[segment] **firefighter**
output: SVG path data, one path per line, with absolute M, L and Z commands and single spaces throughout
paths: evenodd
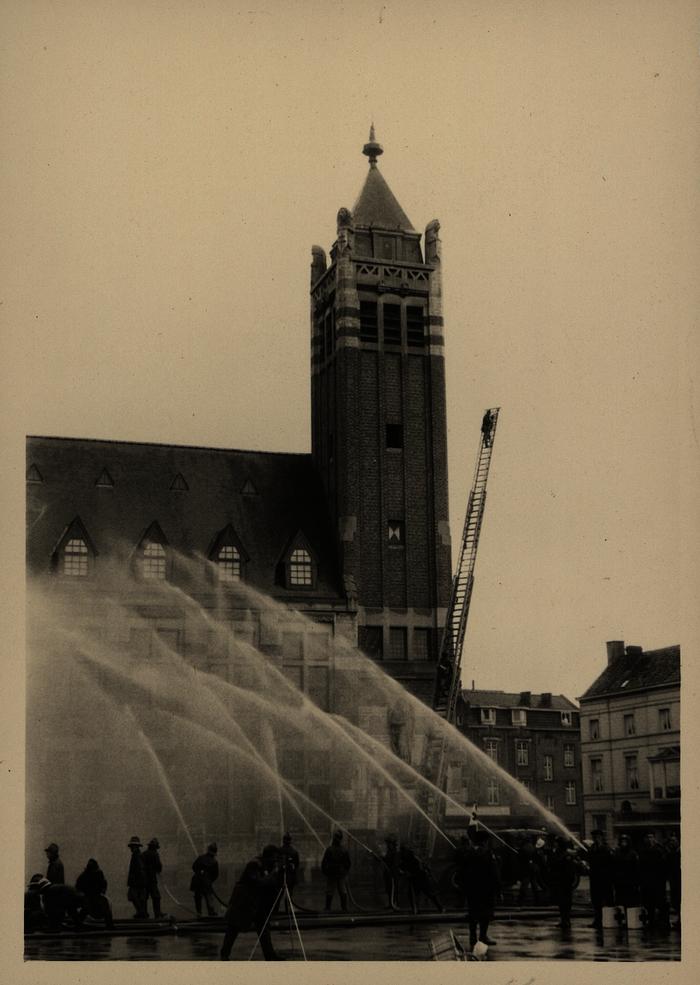
M 219 874 L 219 868 L 217 859 L 218 845 L 213 842 L 207 846 L 206 852 L 198 857 L 192 864 L 193 874 L 190 885 L 190 890 L 194 895 L 194 901 L 197 915 L 201 917 L 202 901 L 205 900 L 208 916 L 216 916 L 213 885 Z
M 351 863 L 349 854 L 342 844 L 343 836 L 342 831 L 336 831 L 332 837 L 332 843 L 325 851 L 321 865 L 321 870 L 326 879 L 325 911 L 330 913 L 333 896 L 337 889 L 342 911 L 347 913 L 347 877 L 351 867 Z
M 155 920 L 163 916 L 161 908 L 161 898 L 158 881 L 158 877 L 162 870 L 162 864 L 159 854 L 160 845 L 158 839 L 154 837 L 149 842 L 146 850 L 141 856 L 145 879 L 145 897 L 144 906 L 147 912 L 148 897 L 151 897 Z
M 592 831 L 593 843 L 588 850 L 586 859 L 589 869 L 589 878 L 590 894 L 594 917 L 592 928 L 602 929 L 602 908 L 613 906 L 614 894 L 614 853 L 605 841 L 605 834 L 600 828 Z
M 234 887 L 226 914 L 226 930 L 220 953 L 221 960 L 228 960 L 234 943 L 239 933 L 252 929 L 257 932 L 265 960 L 284 960 L 275 950 L 270 936 L 269 920 L 283 890 L 283 878 L 279 860 L 279 849 L 273 845 L 267 845 L 259 856 L 248 862 Z
M 133 904 L 135 911 L 133 915 L 134 919 L 149 919 L 146 904 L 147 899 L 146 878 L 141 851 L 142 845 L 138 836 L 131 836 L 127 846 L 131 852 L 131 856 L 127 879 L 127 898 Z

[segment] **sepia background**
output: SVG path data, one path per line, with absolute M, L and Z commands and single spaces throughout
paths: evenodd
M 27 433 L 306 452 L 310 449 L 308 276 L 311 244 L 332 245 L 338 207 L 352 207 L 367 170 L 361 151 L 372 119 L 385 152 L 378 165 L 418 231 L 437 216 L 443 241 L 452 543 L 460 535 L 484 407 L 502 406 L 463 663 L 463 682 L 485 688 L 582 693 L 605 664 L 604 640 L 621 639 L 651 648 L 687 642 L 697 627 L 698 358 L 699 4 L 677 0 L 555 0 L 371 3 L 114 0 L 2 3 L 3 261 L 3 430 L 10 478 L 23 480 L 23 440 Z M 20 556 L 23 531 L 4 511 L 5 543 Z

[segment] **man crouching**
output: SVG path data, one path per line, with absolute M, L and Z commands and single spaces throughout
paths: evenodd
M 220 953 L 221 960 L 228 960 L 234 943 L 239 933 L 252 929 L 257 932 L 265 960 L 284 960 L 276 952 L 272 944 L 269 926 L 269 922 L 276 905 L 278 898 L 283 891 L 283 872 L 278 863 L 279 849 L 273 845 L 266 845 L 261 855 L 248 862 L 234 887 L 225 917 L 226 929 Z

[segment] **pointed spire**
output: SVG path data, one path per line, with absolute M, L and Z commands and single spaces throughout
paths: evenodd
M 362 153 L 369 158 L 370 168 L 375 168 L 377 163 L 377 159 L 383 152 L 383 147 L 375 140 L 375 135 L 374 125 L 372 121 L 369 134 L 369 140 L 363 147 Z

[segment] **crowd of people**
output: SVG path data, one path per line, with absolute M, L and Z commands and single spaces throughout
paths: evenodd
M 588 849 L 586 860 L 589 872 L 591 901 L 594 913 L 593 927 L 602 929 L 602 916 L 604 907 L 641 907 L 646 926 L 668 929 L 670 909 L 676 913 L 676 926 L 680 928 L 681 898 L 681 866 L 679 841 L 675 835 L 670 835 L 662 845 L 652 831 L 645 834 L 638 852 L 633 848 L 629 834 L 620 835 L 617 848 L 613 850 L 608 845 L 603 831 L 597 830 L 592 832 L 593 843 Z
M 594 928 L 602 928 L 605 907 L 640 907 L 647 926 L 668 929 L 670 910 L 675 912 L 680 927 L 681 885 L 680 846 L 673 834 L 661 845 L 652 832 L 645 835 L 638 851 L 633 848 L 629 836 L 622 833 L 615 850 L 608 846 L 603 831 L 595 830 L 584 853 L 562 837 L 527 834 L 517 848 L 507 846 L 514 861 L 519 904 L 526 903 L 530 894 L 535 905 L 545 899 L 558 907 L 561 928 L 570 928 L 573 892 L 582 871 L 588 873 Z M 282 904 L 291 911 L 291 894 L 298 881 L 301 860 L 288 832 L 280 846 L 268 845 L 244 866 L 225 910 L 225 934 L 220 956 L 227 961 L 239 932 L 255 929 L 266 960 L 279 960 L 271 939 L 269 921 Z M 46 847 L 47 872 L 33 874 L 25 893 L 25 930 L 59 930 L 68 923 L 78 929 L 89 918 L 113 927 L 112 907 L 107 895 L 108 883 L 96 859 L 90 857 L 74 886 L 67 884 L 58 845 L 53 842 Z M 470 932 L 470 946 L 495 944 L 488 934 L 497 901 L 503 896 L 503 861 L 507 854 L 495 851 L 488 831 L 476 825 L 460 838 L 455 854 L 453 884 L 460 895 Z M 389 834 L 381 863 L 388 908 L 399 909 L 406 902 L 415 914 L 424 896 L 438 912 L 445 912 L 430 869 L 408 845 Z M 158 838 L 152 838 L 145 848 L 137 835 L 128 840 L 127 899 L 132 903 L 135 919 L 149 920 L 149 900 L 154 919 L 163 918 L 159 880 L 163 869 Z M 321 872 L 325 880 L 325 913 L 330 912 L 336 893 L 343 913 L 348 909 L 350 858 L 341 831 L 336 831 L 321 860 Z M 205 905 L 209 917 L 218 915 L 215 884 L 219 876 L 216 842 L 193 861 L 190 888 L 198 917 Z

